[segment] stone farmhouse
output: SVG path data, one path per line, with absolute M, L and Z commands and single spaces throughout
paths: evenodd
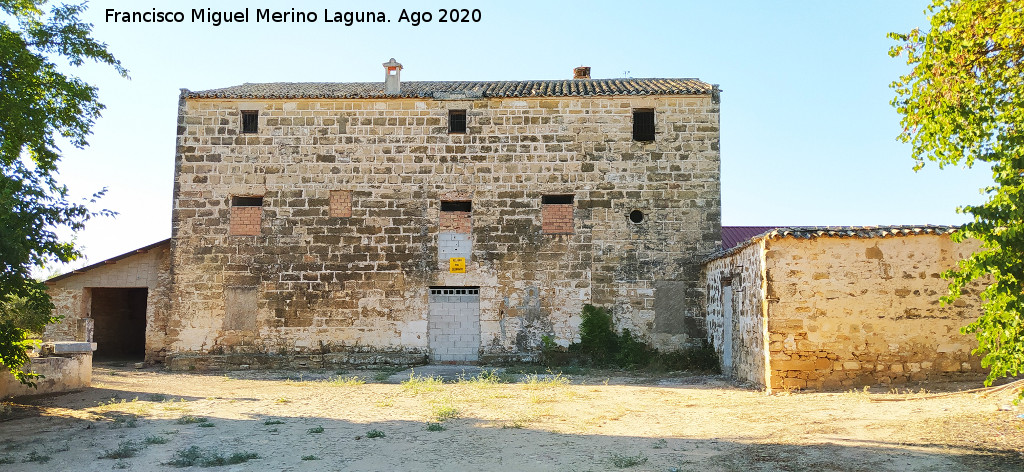
M 579 315 L 584 303 L 614 307 L 618 324 L 663 349 L 676 349 L 706 337 L 700 261 L 720 248 L 719 88 L 696 79 L 591 79 L 588 68 L 576 68 L 573 79 L 482 82 L 402 82 L 399 62 L 385 62 L 385 81 L 372 83 L 281 83 L 251 84 L 179 94 L 171 239 L 51 280 L 51 292 L 65 320 L 46 333 L 54 337 L 83 337 L 78 320 L 91 317 L 98 355 L 137 356 L 178 369 L 226 366 L 328 366 L 338 364 L 502 361 L 533 358 L 546 338 L 565 346 L 578 338 Z
M 98 343 L 97 356 L 143 359 L 181 370 L 231 367 L 327 367 L 346 364 L 470 363 L 532 359 L 548 340 L 564 346 L 576 340 L 583 305 L 612 307 L 616 324 L 663 350 L 679 349 L 708 338 L 720 355 L 724 373 L 766 389 L 835 389 L 933 379 L 974 378 L 983 374 L 970 337 L 958 331 L 981 312 L 977 294 L 969 294 L 952 306 L 939 306 L 947 283 L 939 275 L 977 247 L 976 243 L 953 244 L 946 226 L 795 228 L 721 226 L 718 87 L 695 79 L 591 79 L 589 68 L 577 68 L 571 80 L 402 82 L 399 62 L 385 62 L 385 81 L 372 83 L 284 83 L 248 84 L 203 91 L 180 91 L 171 238 L 50 280 L 51 294 L 64 321 L 48 328 L 47 339 Z

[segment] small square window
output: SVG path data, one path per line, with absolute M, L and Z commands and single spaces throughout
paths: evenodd
M 258 111 L 254 110 L 241 110 L 242 133 L 256 133 L 258 130 Z
M 633 140 L 638 141 L 655 141 L 655 118 L 653 109 L 633 109 Z
M 466 133 L 467 125 L 466 110 L 449 110 L 449 134 Z

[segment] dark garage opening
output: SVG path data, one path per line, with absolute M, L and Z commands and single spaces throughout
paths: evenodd
M 148 288 L 91 288 L 91 316 L 94 321 L 94 342 L 98 343 L 94 355 L 97 360 L 142 360 L 145 355 L 146 312 Z

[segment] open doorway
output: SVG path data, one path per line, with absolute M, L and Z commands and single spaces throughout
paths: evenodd
M 143 360 L 145 356 L 145 337 L 148 288 L 91 288 L 91 316 L 94 321 L 94 340 L 97 344 L 97 349 L 94 354 L 96 360 Z

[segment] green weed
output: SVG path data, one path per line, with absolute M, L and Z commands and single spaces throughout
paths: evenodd
M 203 417 L 198 417 L 190 415 L 185 415 L 179 418 L 174 422 L 180 425 L 193 424 L 197 424 L 207 423 L 209 420 Z
M 35 451 L 31 451 L 25 460 L 24 458 L 23 462 L 27 463 L 31 462 L 46 463 L 50 461 L 51 457 L 48 455 L 41 454 Z
M 461 412 L 449 402 L 436 404 L 431 407 L 431 415 L 434 420 L 438 422 L 443 422 L 452 419 L 458 418 Z
M 99 456 L 100 459 L 123 459 L 136 456 L 141 449 L 141 447 L 133 441 L 129 440 L 122 441 L 117 449 L 105 451 L 103 455 Z
M 443 380 L 439 377 L 432 377 L 416 376 L 413 370 L 410 374 L 409 380 L 403 381 L 401 383 L 403 389 L 412 393 L 415 394 L 440 390 L 443 384 Z
M 545 375 L 532 374 L 525 377 L 524 382 L 526 388 L 558 387 L 567 385 L 571 383 L 570 379 L 560 373 L 551 373 L 549 370 L 549 373 Z
M 281 420 L 277 419 L 269 419 L 265 421 L 264 420 L 264 425 L 275 425 L 284 424 L 285 422 Z
M 203 450 L 197 446 L 192 446 L 186 449 L 181 449 L 176 452 L 174 459 L 164 464 L 179 467 L 190 467 L 196 465 L 203 467 L 208 467 L 228 465 L 243 463 L 253 459 L 258 459 L 260 455 L 250 452 L 236 452 L 226 457 L 216 451 L 210 450 Z
M 347 377 L 339 376 L 335 378 L 326 382 L 330 385 L 334 386 L 347 387 L 355 386 L 364 385 L 366 382 L 358 377 L 353 376 Z
M 123 427 L 132 428 L 136 428 L 138 425 L 138 420 L 137 416 L 128 414 L 130 415 L 119 415 L 114 417 L 113 421 L 110 425 L 110 428 L 117 429 Z
M 429 422 L 426 427 L 427 431 L 436 432 L 443 431 L 446 429 L 441 423 L 435 422 Z
M 309 434 L 319 434 L 324 432 L 324 428 L 321 426 L 316 426 L 316 427 L 308 429 L 307 432 Z
M 392 368 L 388 369 L 381 370 L 376 372 L 374 376 L 374 382 L 383 382 L 387 381 L 390 377 L 402 369 L 396 368 Z
M 642 454 L 639 454 L 635 456 L 630 456 L 614 454 L 611 460 L 613 465 L 617 468 L 628 468 L 643 464 L 647 462 L 648 458 Z
M 305 461 L 320 460 L 320 457 L 319 457 L 315 455 L 305 455 L 301 457 L 301 460 Z
M 366 433 L 366 437 L 369 438 L 380 438 L 385 437 L 385 433 L 383 431 L 376 429 L 372 429 Z
M 490 369 L 485 369 L 475 376 L 468 379 L 460 378 L 459 383 L 474 386 L 492 386 L 502 384 L 511 383 L 515 381 L 515 377 L 512 375 L 500 373 L 496 370 Z
M 165 437 L 153 435 L 150 435 L 145 438 L 143 442 L 148 445 L 159 444 L 166 444 L 169 440 Z

